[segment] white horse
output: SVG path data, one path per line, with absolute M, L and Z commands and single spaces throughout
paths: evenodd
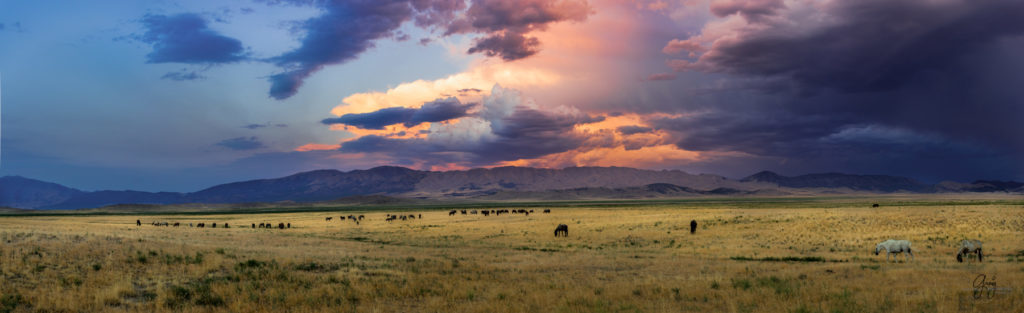
M 957 257 L 958 262 L 964 262 L 963 257 L 973 253 L 977 254 L 978 261 L 981 262 L 983 258 L 982 249 L 982 242 L 978 240 L 966 240 L 966 239 L 961 242 L 960 248 L 957 252 L 956 259 Z M 968 263 L 970 258 L 968 256 Z
M 895 240 L 891 239 L 880 243 L 877 246 L 876 244 L 875 255 L 877 255 L 883 250 L 887 251 L 886 258 L 888 262 L 890 254 L 898 254 L 904 252 L 906 252 L 908 256 L 905 256 L 905 262 L 908 257 L 913 260 L 913 255 L 911 249 L 911 245 L 910 241 L 906 240 Z M 894 256 L 892 260 L 897 261 L 896 256 Z

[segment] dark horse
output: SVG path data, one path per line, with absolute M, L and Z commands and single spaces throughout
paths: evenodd
M 691 220 L 690 225 L 690 230 L 691 234 L 695 233 L 697 227 L 697 223 L 695 220 Z
M 562 237 L 567 237 L 568 235 L 568 226 L 564 224 L 559 224 L 554 231 L 555 237 L 558 237 L 560 232 L 564 236 Z

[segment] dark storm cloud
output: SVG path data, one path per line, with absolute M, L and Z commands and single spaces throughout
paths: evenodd
M 227 148 L 233 150 L 237 150 L 241 151 L 258 149 L 264 147 L 263 143 L 259 141 L 257 137 L 237 137 L 223 140 L 215 144 L 215 145 Z
M 187 13 L 173 15 L 145 15 L 141 21 L 146 30 L 144 34 L 133 36 L 137 40 L 152 45 L 153 51 L 147 55 L 147 63 L 172 63 L 205 64 L 229 63 L 245 60 L 246 56 L 243 46 L 239 40 L 222 35 L 208 28 L 207 21 L 197 14 Z
M 718 7 L 716 15 L 741 14 L 747 23 L 720 28 L 683 40 L 674 40 L 664 47 L 666 54 L 691 53 L 691 58 L 671 60 L 668 64 L 676 70 L 727 73 L 722 83 L 698 98 L 711 99 L 705 105 L 691 100 L 686 108 L 671 108 L 689 113 L 688 117 L 647 121 L 655 128 L 671 131 L 677 146 L 688 150 L 742 152 L 754 163 L 773 162 L 795 174 L 821 170 L 900 174 L 931 179 L 965 178 L 973 170 L 981 177 L 1024 178 L 1024 167 L 1009 160 L 1024 158 L 1024 125 L 1019 122 L 1024 114 L 1024 91 L 1013 84 L 1024 79 L 1024 61 L 1018 57 L 1024 49 L 1024 2 L 1004 0 L 980 1 L 866 1 L 837 1 L 825 6 L 789 7 L 763 2 L 765 9 L 746 12 Z M 745 15 L 760 12 L 756 18 Z
M 426 122 L 440 122 L 466 116 L 468 111 L 476 104 L 461 104 L 458 99 L 453 97 L 425 103 L 419 108 L 391 107 L 368 113 L 358 113 L 346 114 L 337 118 L 330 118 L 322 120 L 322 124 L 343 124 L 366 129 L 373 129 L 380 130 L 389 125 L 402 124 L 408 128 Z
M 298 29 L 304 34 L 300 47 L 268 60 L 285 70 L 268 78 L 271 83 L 270 96 L 279 100 L 293 96 L 309 76 L 326 66 L 348 62 L 375 46 L 375 41 L 385 38 L 394 38 L 401 41 L 409 37 L 395 32 L 404 23 L 412 19 L 418 27 L 443 30 L 445 35 L 472 33 L 485 33 L 485 37 L 476 39 L 467 53 L 482 53 L 508 61 L 521 59 L 537 53 L 540 43 L 536 38 L 527 36 L 528 32 L 545 30 L 550 23 L 562 21 L 583 21 L 591 11 L 586 1 L 560 0 L 534 0 L 522 1 L 500 0 L 474 0 L 467 9 L 465 0 L 383 0 L 311 1 L 267 1 L 271 4 L 311 5 L 321 9 L 324 14 L 299 23 Z M 420 44 L 428 43 L 430 38 L 422 38 Z
M 800 115 L 776 115 L 766 112 L 762 114 L 740 115 L 736 114 L 714 113 L 687 117 L 651 119 L 649 122 L 654 128 L 676 132 L 677 136 L 676 145 L 683 149 L 694 151 L 740 151 L 760 155 L 777 155 L 790 153 L 799 146 L 812 142 L 833 133 L 835 125 L 842 125 L 842 121 L 832 117 Z
M 840 1 L 827 10 L 838 22 L 820 27 L 811 25 L 799 32 L 795 31 L 786 22 L 766 22 L 755 31 L 741 32 L 734 38 L 719 40 L 694 63 L 679 62 L 676 69 L 734 73 L 748 75 L 787 77 L 810 89 L 831 88 L 849 92 L 888 90 L 900 87 L 921 73 L 946 71 L 957 58 L 1000 39 L 1024 34 L 1024 2 L 1012 0 L 935 2 L 903 0 L 866 0 L 862 1 Z M 778 6 L 770 5 L 758 11 L 761 16 L 774 14 Z M 743 9 L 720 9 L 721 13 L 725 13 Z M 779 16 L 780 19 L 800 19 L 801 17 Z

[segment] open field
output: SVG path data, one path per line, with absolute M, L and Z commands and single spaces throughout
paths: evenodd
M 535 213 L 494 216 L 448 214 L 447 210 L 419 208 L 406 210 L 228 214 L 41 216 L 0 216 L 0 312 L 339 312 L 935 312 L 1024 312 L 1024 200 L 937 202 L 926 199 L 884 202 L 878 209 L 863 201 L 816 199 L 773 201 L 705 201 L 560 207 L 542 215 L 543 207 L 528 207 Z M 912 240 L 916 260 L 886 264 L 884 255 L 873 255 L 875 243 L 891 238 Z M 984 240 L 984 263 L 956 263 L 953 250 L 964 237 Z M 971 288 L 980 273 L 999 289 L 975 299 Z M 384 222 L 385 213 L 422 214 L 422 219 Z M 291 229 L 251 229 L 251 223 L 291 223 Z M 570 225 L 568 238 L 553 238 L 554 227 L 561 223 Z M 189 228 L 188 223 L 219 223 L 218 228 Z M 154 221 L 181 222 L 182 227 L 148 225 Z M 366 215 L 359 225 L 338 216 Z M 697 234 L 688 233 L 691 218 L 700 224 Z

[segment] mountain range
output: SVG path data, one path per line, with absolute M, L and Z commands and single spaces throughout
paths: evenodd
M 329 201 L 347 197 L 375 195 L 415 199 L 525 200 L 535 199 L 560 200 L 585 199 L 623 199 L 708 196 L 764 196 L 849 193 L 892 193 L 989 192 L 1024 193 L 1024 183 L 980 180 L 970 183 L 947 182 L 928 184 L 904 177 L 881 175 L 859 175 L 832 173 L 787 176 L 765 171 L 737 180 L 709 174 L 692 174 L 677 170 L 648 170 L 620 167 L 571 167 L 560 169 L 517 167 L 503 167 L 454 171 L 421 171 L 401 167 L 383 166 L 370 169 L 349 171 L 319 170 L 299 173 L 285 177 L 228 183 L 189 193 L 168 192 L 118 191 L 109 190 L 88 192 L 52 183 L 16 176 L 0 177 L 0 207 L 27 209 L 76 209 L 128 204 L 169 204 L 202 203 L 207 204 Z

